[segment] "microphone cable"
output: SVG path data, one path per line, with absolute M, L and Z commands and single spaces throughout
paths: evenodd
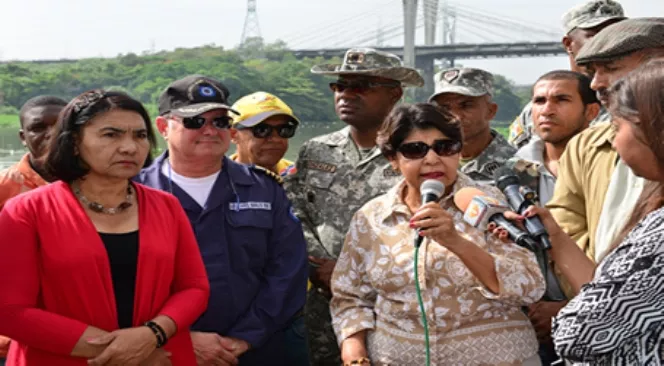
M 426 366 L 430 366 L 430 345 L 428 323 L 425 310 L 424 303 L 422 298 L 420 286 L 419 282 L 418 269 L 418 261 L 420 245 L 416 245 L 414 253 L 414 271 L 416 291 L 417 296 L 421 314 L 421 319 L 423 324 L 425 337 L 426 362 Z M 425 259 L 425 265 L 426 263 L 426 257 Z
M 422 323 L 424 328 L 426 357 L 426 366 L 430 366 L 430 344 L 428 323 L 424 303 L 422 297 L 419 279 L 418 270 L 419 250 L 424 238 L 420 235 L 420 231 L 418 229 L 414 242 L 415 249 L 414 254 L 414 277 L 416 290 L 421 316 Z M 427 179 L 421 184 L 420 189 L 422 204 L 426 204 L 429 202 L 437 202 L 441 197 L 445 190 L 444 184 L 434 179 Z M 426 267 L 426 256 L 424 260 Z M 426 273 L 425 275 L 425 283 L 426 281 Z

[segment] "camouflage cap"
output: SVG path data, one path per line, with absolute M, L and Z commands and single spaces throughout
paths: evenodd
M 452 93 L 475 97 L 488 94 L 493 96 L 493 75 L 486 71 L 480 69 L 470 68 L 449 68 L 441 71 L 434 76 L 435 92 L 429 99 L 429 103 L 437 96 L 444 93 Z
M 578 28 L 583 29 L 588 29 L 596 27 L 610 20 L 625 18 L 623 8 L 618 2 L 611 0 L 592 0 L 585 3 L 578 5 L 571 9 L 562 16 L 562 21 L 565 34 L 569 34 L 573 30 Z
M 401 82 L 405 86 L 415 86 L 420 87 L 424 85 L 424 81 L 417 70 L 404 66 L 400 58 L 396 55 L 380 51 L 370 48 L 354 48 L 348 50 L 345 54 L 342 64 L 326 64 L 313 66 L 311 72 L 317 74 L 331 75 L 352 74 L 380 77 Z
M 578 65 L 584 65 L 594 62 L 610 62 L 635 52 L 646 49 L 664 47 L 664 18 L 631 18 L 611 25 L 600 32 L 586 43 L 579 52 L 575 60 Z

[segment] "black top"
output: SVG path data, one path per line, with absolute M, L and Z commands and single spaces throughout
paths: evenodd
M 107 251 L 109 260 L 116 303 L 119 327 L 121 328 L 131 328 L 133 319 L 133 311 L 138 262 L 139 238 L 138 231 L 118 234 L 112 233 L 99 233 Z

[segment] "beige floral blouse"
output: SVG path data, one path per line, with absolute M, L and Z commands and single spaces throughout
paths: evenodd
M 418 276 L 429 326 L 431 358 L 431 365 L 518 365 L 537 353 L 538 343 L 532 326 L 520 307 L 538 301 L 544 293 L 545 283 L 533 254 L 515 244 L 507 244 L 466 224 L 463 220 L 463 213 L 453 204 L 453 194 L 462 187 L 474 186 L 486 192 L 488 196 L 504 200 L 502 194 L 493 187 L 483 186 L 460 173 L 451 194 L 441 200 L 441 205 L 456 218 L 458 231 L 470 241 L 485 249 L 494 257 L 500 288 L 499 294 L 492 293 L 472 274 L 458 257 L 436 242 L 425 239 L 419 251 Z M 425 365 L 424 329 L 421 319 L 414 281 L 414 230 L 409 227 L 409 220 L 412 214 L 400 197 L 406 183 L 402 181 L 398 186 L 364 205 L 354 216 L 332 278 L 333 297 L 330 306 L 334 327 L 339 343 L 359 331 L 367 330 L 367 349 L 373 365 Z

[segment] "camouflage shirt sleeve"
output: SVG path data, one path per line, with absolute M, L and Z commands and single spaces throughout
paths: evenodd
M 322 249 L 323 245 L 316 233 L 316 227 L 314 222 L 312 213 L 308 209 L 308 204 L 306 194 L 306 181 L 307 169 L 304 163 L 307 159 L 307 149 L 310 142 L 306 142 L 302 146 L 299 151 L 297 160 L 295 164 L 295 173 L 285 177 L 284 182 L 284 187 L 292 204 L 293 210 L 295 214 L 301 222 L 304 235 L 307 245 L 308 252 L 313 255 L 318 247 Z
M 532 120 L 532 104 L 530 101 L 523 109 L 519 116 L 513 121 L 509 128 L 508 142 L 514 147 L 518 149 L 528 143 L 532 136 L 533 123 Z

